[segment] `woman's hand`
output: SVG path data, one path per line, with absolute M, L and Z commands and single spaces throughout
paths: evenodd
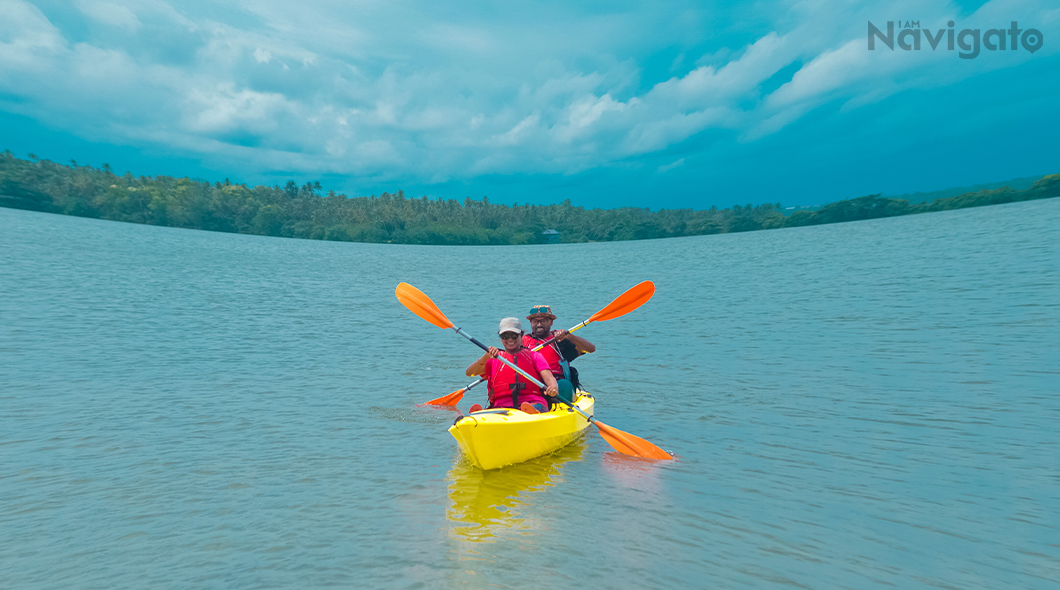
M 465 372 L 467 376 L 482 375 L 484 371 L 487 361 L 491 358 L 497 358 L 499 354 L 499 350 L 495 347 L 491 346 L 484 355 L 472 363 Z

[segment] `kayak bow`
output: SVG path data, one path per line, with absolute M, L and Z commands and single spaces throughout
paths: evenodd
M 496 408 L 479 411 L 460 418 L 449 429 L 450 434 L 456 439 L 465 455 L 475 465 L 484 470 L 494 469 L 521 462 L 554 452 L 570 443 L 583 434 L 590 423 L 586 418 L 565 405 L 557 405 L 551 411 L 538 414 L 528 414 L 516 409 Z M 592 416 L 595 403 L 593 396 L 587 393 L 579 393 L 575 405 L 588 416 Z

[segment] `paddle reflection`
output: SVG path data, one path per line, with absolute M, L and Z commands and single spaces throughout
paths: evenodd
M 603 454 L 601 464 L 608 475 L 613 481 L 626 488 L 656 493 L 661 492 L 660 472 L 663 467 L 659 461 L 629 456 L 616 452 L 608 452 Z
M 532 493 L 557 485 L 564 464 L 582 458 L 586 445 L 583 437 L 551 455 L 497 470 L 482 471 L 460 456 L 449 473 L 449 495 L 451 503 L 446 516 L 453 524 L 452 534 L 455 538 L 475 542 L 489 542 L 502 530 L 516 528 L 524 529 L 532 528 L 532 518 L 523 507 Z

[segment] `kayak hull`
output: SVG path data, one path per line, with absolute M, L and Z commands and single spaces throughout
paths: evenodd
M 466 457 L 476 466 L 484 470 L 495 469 L 551 453 L 569 444 L 582 435 L 589 424 L 587 419 L 564 405 L 560 405 L 546 413 L 530 415 L 518 410 L 503 408 L 490 409 L 472 413 L 459 419 L 449 428 L 449 432 L 459 444 Z M 593 415 L 595 400 L 590 394 L 580 392 L 575 402 L 576 406 L 589 416 Z

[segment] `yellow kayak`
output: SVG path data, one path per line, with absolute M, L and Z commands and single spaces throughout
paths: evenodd
M 561 403 L 548 413 L 528 414 L 515 409 L 497 408 L 484 410 L 472 413 L 457 420 L 448 430 L 460 445 L 464 453 L 473 464 L 484 470 L 500 468 L 551 453 L 567 445 L 583 434 L 589 423 L 586 418 Z M 593 395 L 579 391 L 574 404 L 585 414 L 592 416 L 595 402 Z

